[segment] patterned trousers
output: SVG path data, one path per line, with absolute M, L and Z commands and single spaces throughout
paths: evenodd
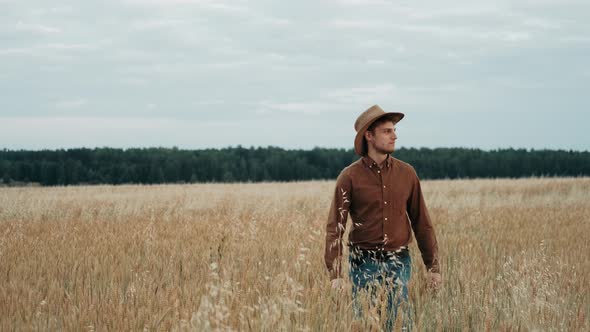
M 349 275 L 352 282 L 353 306 L 354 315 L 356 319 L 379 319 L 373 322 L 381 325 L 382 317 L 385 321 L 385 331 L 393 331 L 398 313 L 398 308 L 402 308 L 402 331 L 411 331 L 412 324 L 411 309 L 408 299 L 408 284 L 411 274 L 411 260 L 409 252 L 406 250 L 394 255 L 367 255 L 356 250 L 351 250 L 349 257 L 350 268 Z M 373 315 L 364 314 L 364 310 L 369 310 Z

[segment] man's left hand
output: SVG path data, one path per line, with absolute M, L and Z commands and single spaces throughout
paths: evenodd
M 434 290 L 439 290 L 442 285 L 442 277 L 440 273 L 434 272 L 428 272 L 427 278 L 428 280 L 428 287 Z

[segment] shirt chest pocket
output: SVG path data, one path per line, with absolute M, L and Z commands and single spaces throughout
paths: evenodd
M 383 192 L 381 186 L 373 184 L 371 185 L 365 184 L 355 186 L 353 190 L 353 205 L 358 208 L 365 209 L 375 209 L 381 207 L 381 202 L 383 198 Z
M 405 213 L 406 209 L 406 205 L 409 198 L 410 193 L 408 189 L 400 186 L 390 186 L 390 188 L 386 188 L 387 191 L 385 195 L 391 202 L 393 209 L 400 214 Z

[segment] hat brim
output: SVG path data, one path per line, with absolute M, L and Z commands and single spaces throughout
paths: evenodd
M 390 117 L 394 124 L 398 123 L 399 121 L 403 119 L 404 115 L 403 113 L 393 112 L 388 112 L 377 116 L 369 121 L 357 132 L 354 143 L 355 153 L 360 156 L 366 156 L 367 152 L 363 143 L 364 141 L 364 134 L 373 123 L 379 119 L 386 117 Z

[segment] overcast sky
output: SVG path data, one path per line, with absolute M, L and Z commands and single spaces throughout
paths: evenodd
M 398 147 L 418 147 L 537 148 L 590 150 L 590 1 L 543 0 L 501 1 L 399 1 L 377 0 L 284 1 L 254 0 L 84 0 L 66 1 L 0 0 L 0 148 L 29 149 L 111 146 L 116 147 L 175 146 L 192 149 L 233 146 L 278 146 L 286 148 L 341 147 L 352 149 L 356 116 L 375 103 L 387 111 L 405 112 L 406 116 L 398 125 Z

